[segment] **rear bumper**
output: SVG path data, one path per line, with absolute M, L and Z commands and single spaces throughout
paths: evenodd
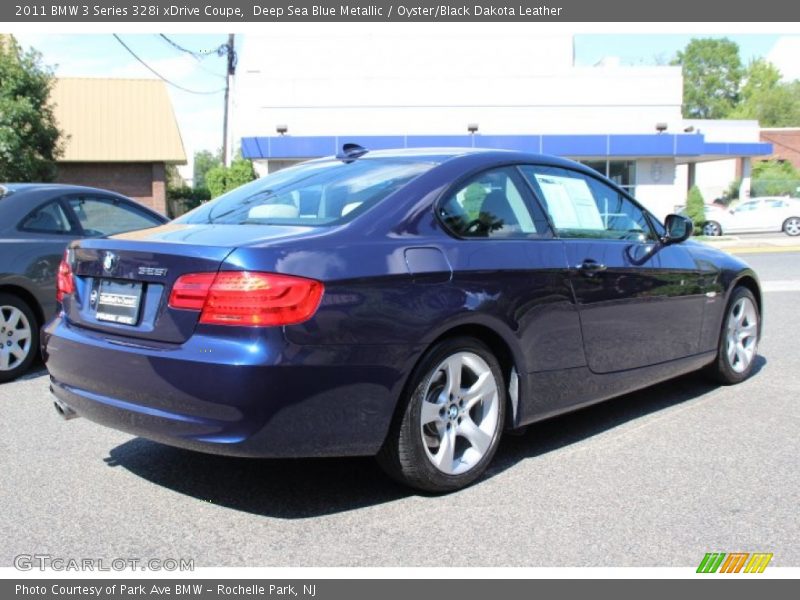
M 106 426 L 171 445 L 217 454 L 257 457 L 279 457 L 365 455 L 376 454 L 385 438 L 396 404 L 416 350 L 397 346 L 350 347 L 346 346 L 309 347 L 287 343 L 280 329 L 231 330 L 220 337 L 220 330 L 194 334 L 185 344 L 141 344 L 72 326 L 59 316 L 45 326 L 42 337 L 43 351 L 55 396 L 79 415 Z

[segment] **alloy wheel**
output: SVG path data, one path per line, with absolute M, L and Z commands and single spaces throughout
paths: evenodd
M 786 220 L 784 224 L 784 232 L 791 236 L 796 236 L 800 235 L 800 218 L 797 217 L 793 217 Z
M 31 350 L 32 332 L 29 320 L 19 308 L 3 304 L 0 308 L 0 371 L 9 371 L 16 368 L 25 361 Z
M 727 324 L 726 351 L 728 362 L 732 370 L 738 373 L 744 372 L 750 365 L 756 353 L 758 334 L 758 313 L 751 299 L 747 297 L 742 297 L 737 300 L 730 309 Z
M 445 474 L 456 475 L 464 473 L 475 467 L 492 447 L 499 417 L 499 402 L 498 384 L 488 363 L 475 353 L 463 351 L 450 355 L 433 370 L 424 393 L 420 415 L 423 446 L 426 454 L 432 465 Z
M 712 236 L 712 237 L 721 235 L 721 230 L 720 226 L 715 222 L 711 221 L 707 222 L 703 225 L 703 234 L 707 236 Z

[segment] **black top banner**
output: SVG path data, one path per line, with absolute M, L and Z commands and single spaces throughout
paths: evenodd
M 4 22 L 218 22 L 232 23 L 296 21 L 334 22 L 349 21 L 436 22 L 750 22 L 800 22 L 800 3 L 783 0 L 729 0 L 725 2 L 706 0 L 672 0 L 668 2 L 645 2 L 637 0 L 412 0 L 408 2 L 389 0 L 277 0 L 122 0 L 58 1 L 13 0 L 0 6 L 0 15 Z

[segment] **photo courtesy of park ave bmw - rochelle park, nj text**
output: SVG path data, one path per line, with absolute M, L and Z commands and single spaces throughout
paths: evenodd
M 684 594 L 707 580 L 735 595 L 745 579 L 781 586 L 800 576 L 800 350 L 800 10 L 769 0 L 763 4 L 644 6 L 624 0 L 540 3 L 374 2 L 56 2 L 0 6 L 0 470 L 0 586 L 16 598 L 202 597 L 366 598 L 379 594 L 531 594 L 535 579 L 570 580 L 571 593 L 594 593 L 581 580 L 602 578 L 617 593 Z

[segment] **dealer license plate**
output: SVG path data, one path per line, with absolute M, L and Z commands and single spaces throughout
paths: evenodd
M 96 312 L 96 318 L 101 321 L 106 321 L 128 325 L 135 325 L 138 319 L 142 293 L 142 284 L 138 282 L 127 282 L 112 280 L 101 280 L 97 289 Z

